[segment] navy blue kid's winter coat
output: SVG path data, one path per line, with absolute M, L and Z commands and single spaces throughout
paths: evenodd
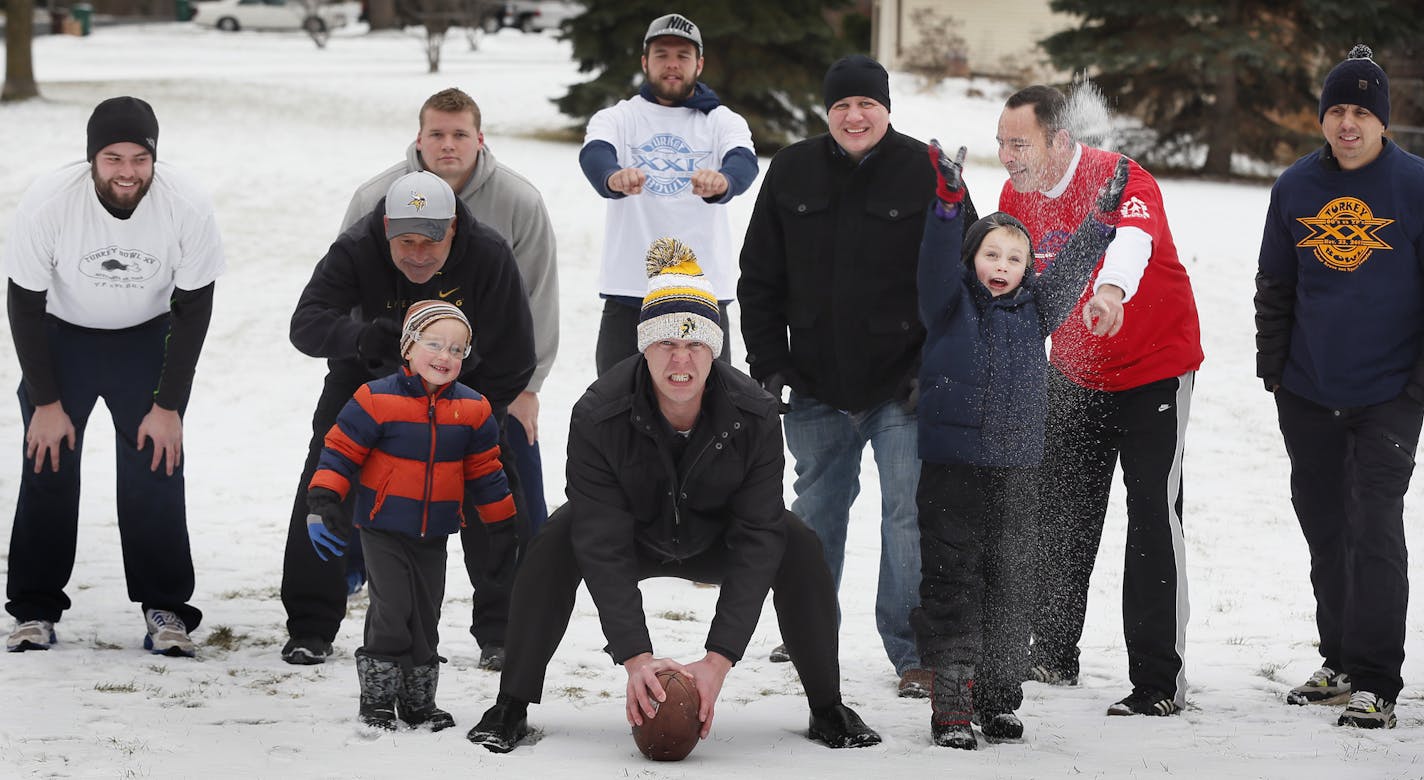
M 1097 261 L 1116 231 L 1088 216 L 1045 274 L 1035 278 L 1031 255 L 1020 287 L 997 298 L 977 279 L 972 260 L 984 238 L 995 227 L 994 218 L 1023 226 L 1006 214 L 990 215 L 963 232 L 962 213 L 946 220 L 932 204 L 927 215 L 919 256 L 918 285 L 920 316 L 927 331 L 919 376 L 920 394 L 918 409 L 919 456 L 925 462 L 996 467 L 1036 466 L 1042 458 L 1046 410 L 1047 359 L 1044 342 L 1073 309 Z

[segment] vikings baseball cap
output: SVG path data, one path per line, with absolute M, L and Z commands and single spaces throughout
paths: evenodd
M 386 235 L 388 240 L 404 234 L 413 233 L 425 236 L 434 241 L 444 240 L 451 219 L 455 217 L 455 197 L 451 188 L 443 179 L 427 171 L 418 171 L 401 176 L 389 188 L 385 199 Z
M 672 13 L 657 18 L 650 25 L 645 35 L 644 44 L 645 48 L 654 38 L 665 36 L 671 36 L 683 38 L 694 43 L 700 54 L 703 48 L 702 36 L 698 27 L 690 20 L 680 14 Z

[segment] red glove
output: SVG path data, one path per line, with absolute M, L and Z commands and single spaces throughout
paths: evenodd
M 947 205 L 954 205 L 963 200 L 965 192 L 962 180 L 963 163 L 967 154 L 967 148 L 961 145 L 955 159 L 951 160 L 944 152 L 936 139 L 931 139 L 928 148 L 929 158 L 936 171 L 937 179 L 936 196 Z

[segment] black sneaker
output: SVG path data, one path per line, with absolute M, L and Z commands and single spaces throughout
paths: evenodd
M 769 661 L 773 663 L 783 663 L 790 662 L 791 658 L 784 643 L 782 643 L 772 649 L 769 655 Z
M 1159 691 L 1148 689 L 1134 689 L 1133 693 L 1108 708 L 1106 714 L 1116 716 L 1136 715 L 1165 716 L 1177 713 L 1181 708 L 1172 697 Z
M 282 659 L 288 663 L 296 665 L 311 665 L 322 664 L 332 653 L 332 646 L 330 642 L 316 637 L 294 637 L 287 642 L 281 652 Z
M 1397 723 L 1395 712 L 1395 702 L 1386 700 L 1373 693 L 1366 691 L 1356 691 L 1351 694 L 1348 705 L 1336 725 L 1360 728 L 1394 728 Z
M 1072 673 L 1040 664 L 1030 667 L 1028 674 L 1028 680 L 1055 686 L 1079 686 L 1079 677 L 1077 673 Z
M 497 697 L 496 703 L 485 712 L 478 724 L 467 733 L 468 740 L 495 753 L 509 753 L 530 732 L 527 723 L 527 704 L 502 694 Z
M 808 739 L 820 742 L 831 748 L 856 748 L 872 746 L 881 743 L 881 736 L 865 724 L 853 710 L 839 702 L 833 705 L 811 711 Z
M 1352 690 L 1349 675 L 1343 672 L 1337 672 L 1329 667 L 1322 667 L 1314 672 L 1306 682 L 1291 689 L 1286 698 L 1286 703 L 1294 705 L 1304 705 L 1313 703 L 1326 704 L 1342 704 L 1348 701 Z
M 993 742 L 1020 740 L 1023 736 L 1024 728 L 1022 721 L 1012 712 L 987 713 L 975 711 L 972 720 L 979 725 L 986 739 Z
M 505 658 L 505 654 L 504 647 L 499 645 L 491 645 L 486 647 L 482 648 L 480 658 L 478 664 L 478 668 L 490 671 L 502 671 Z

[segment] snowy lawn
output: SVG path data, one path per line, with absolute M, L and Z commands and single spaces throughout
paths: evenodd
M 1318 667 L 1306 551 L 1287 499 L 1286 463 L 1270 400 L 1253 375 L 1252 277 L 1268 191 L 1265 186 L 1162 181 L 1177 243 L 1197 290 L 1207 361 L 1198 379 L 1187 450 L 1186 525 L 1193 616 L 1188 631 L 1189 708 L 1176 718 L 1108 718 L 1103 709 L 1128 692 L 1119 603 L 1124 524 L 1120 486 L 1115 494 L 1093 587 L 1084 645 L 1083 685 L 1068 689 L 1026 684 L 1025 741 L 963 753 L 930 745 L 927 702 L 895 698 L 894 677 L 873 627 L 879 501 L 871 460 L 855 514 L 843 588 L 842 660 L 845 699 L 886 737 L 879 748 L 834 752 L 805 740 L 806 708 L 792 668 L 764 660 L 779 639 L 769 602 L 747 658 L 729 676 L 711 738 L 681 764 L 650 764 L 637 753 L 621 714 L 624 675 L 599 652 L 604 641 L 586 593 L 549 672 L 544 703 L 530 710 L 539 741 L 497 757 L 463 739 L 497 691 L 497 676 L 477 669 L 478 649 L 467 633 L 470 597 L 456 552 L 451 558 L 440 702 L 458 719 L 456 730 L 374 736 L 355 725 L 356 683 L 351 654 L 359 645 L 365 597 L 354 598 L 330 663 L 312 668 L 286 665 L 277 654 L 286 637 L 278 591 L 287 520 L 325 365 L 296 353 L 285 335 L 296 296 L 333 237 L 354 186 L 402 156 L 425 96 L 454 84 L 481 102 L 486 140 L 498 156 L 541 188 L 558 231 L 563 297 L 561 354 L 543 394 L 541 429 L 549 502 L 560 503 L 568 410 L 591 380 L 599 304 L 594 287 L 605 210 L 576 167 L 578 144 L 546 140 L 569 123 L 548 101 L 580 78 L 567 46 L 550 37 L 501 32 L 472 52 L 461 36 L 447 41 L 441 74 L 428 75 L 418 35 L 337 33 L 323 52 L 300 34 L 226 34 L 175 24 L 98 30 L 90 38 L 48 37 L 35 40 L 35 71 L 46 99 L 0 108 L 0 231 L 33 178 L 83 155 L 85 121 L 98 100 L 122 93 L 151 101 L 161 124 L 160 156 L 190 172 L 214 193 L 229 260 L 187 418 L 188 505 L 203 622 L 196 661 L 145 655 L 142 616 L 126 597 L 113 514 L 112 441 L 102 412 L 92 419 L 78 558 L 56 649 L 0 657 L 0 774 L 70 777 L 378 777 L 499 773 L 504 777 L 862 777 L 951 773 L 974 777 L 1324 777 L 1357 770 L 1377 777 L 1424 778 L 1424 631 L 1412 620 L 1398 730 L 1372 733 L 1336 728 L 1337 708 L 1285 706 L 1283 694 Z M 1004 176 L 995 159 L 994 132 L 1004 87 L 958 80 L 929 88 L 895 75 L 892 120 L 902 132 L 971 148 L 968 182 L 983 212 L 991 211 Z M 658 653 L 686 660 L 698 657 L 717 592 L 678 581 L 648 581 L 643 590 Z M 17 405 L 0 403 L 0 519 L 13 513 L 22 437 Z M 1415 550 L 1422 550 L 1418 485 L 1410 495 L 1408 530 Z M 750 192 L 730 206 L 738 243 L 755 196 Z M 19 367 L 10 354 L 0 360 L 0 386 L 16 387 Z M 9 521 L 0 520 L 0 552 L 8 549 Z

